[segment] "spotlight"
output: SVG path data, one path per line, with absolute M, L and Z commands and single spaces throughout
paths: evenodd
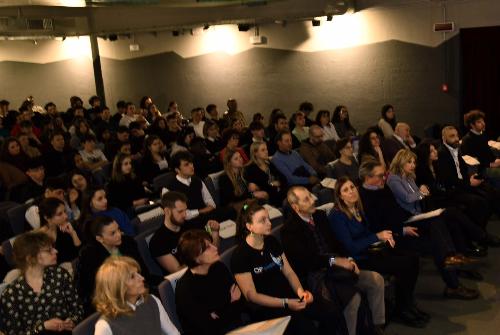
M 112 41 L 117 41 L 118 37 L 117 34 L 110 34 L 108 37 L 109 40 Z
M 210 25 L 206 24 L 205 26 L 204 24 L 203 30 L 208 30 L 210 27 Z
M 320 26 L 321 22 L 320 20 L 312 19 L 311 22 L 312 22 L 312 26 L 316 27 L 319 26 Z
M 328 15 L 326 16 L 327 20 L 328 21 L 332 21 L 333 17 L 332 15 Z
M 251 27 L 251 25 L 249 24 L 238 24 L 238 29 L 240 32 L 244 32 L 248 31 Z
M 175 31 L 172 31 L 172 35 L 175 37 L 179 36 L 180 34 L 181 33 L 177 30 L 173 30 Z

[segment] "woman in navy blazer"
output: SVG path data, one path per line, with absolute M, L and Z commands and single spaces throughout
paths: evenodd
M 331 231 L 335 234 L 336 238 L 343 246 L 347 254 L 355 258 L 360 269 L 375 271 L 382 274 L 394 276 L 396 280 L 396 308 L 397 314 L 396 319 L 411 327 L 421 328 L 425 327 L 429 319 L 429 315 L 418 309 L 415 304 L 414 292 L 419 270 L 419 257 L 414 253 L 406 252 L 395 248 L 396 244 L 391 231 L 386 230 L 375 233 L 371 232 L 363 212 L 363 208 L 357 188 L 348 177 L 342 177 L 337 181 L 335 189 L 336 201 L 335 207 L 328 217 Z M 375 242 L 381 242 L 386 244 L 388 248 L 383 248 L 376 251 L 370 249 Z

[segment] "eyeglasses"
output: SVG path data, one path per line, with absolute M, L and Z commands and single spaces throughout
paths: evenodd
M 385 178 L 385 174 L 384 173 L 380 174 L 372 175 L 372 177 L 377 177 L 375 178 L 381 179 Z

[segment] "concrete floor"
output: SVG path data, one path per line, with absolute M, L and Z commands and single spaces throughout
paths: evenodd
M 410 328 L 396 323 L 391 323 L 386 330 L 388 335 L 398 334 L 419 335 L 449 334 L 472 335 L 500 335 L 500 248 L 490 248 L 488 256 L 477 265 L 477 269 L 484 277 L 484 281 L 478 282 L 465 279 L 460 279 L 465 286 L 478 289 L 481 295 L 478 299 L 473 301 L 451 300 L 442 298 L 444 284 L 430 259 L 422 259 L 421 269 L 416 291 L 419 308 L 431 314 L 432 319 L 425 329 Z M 488 230 L 496 235 L 500 235 L 500 220 L 496 220 L 489 223 Z

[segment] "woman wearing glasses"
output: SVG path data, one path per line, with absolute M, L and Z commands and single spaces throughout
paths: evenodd
M 21 271 L 21 275 L 6 288 L 1 298 L 1 316 L 6 334 L 45 334 L 55 332 L 63 334 L 70 334 L 75 325 L 82 319 L 83 309 L 79 303 L 77 294 L 72 284 L 72 279 L 68 272 L 62 268 L 55 266 L 57 262 L 57 250 L 53 248 L 51 238 L 42 232 L 29 232 L 17 237 L 14 243 L 13 253 L 16 264 Z

